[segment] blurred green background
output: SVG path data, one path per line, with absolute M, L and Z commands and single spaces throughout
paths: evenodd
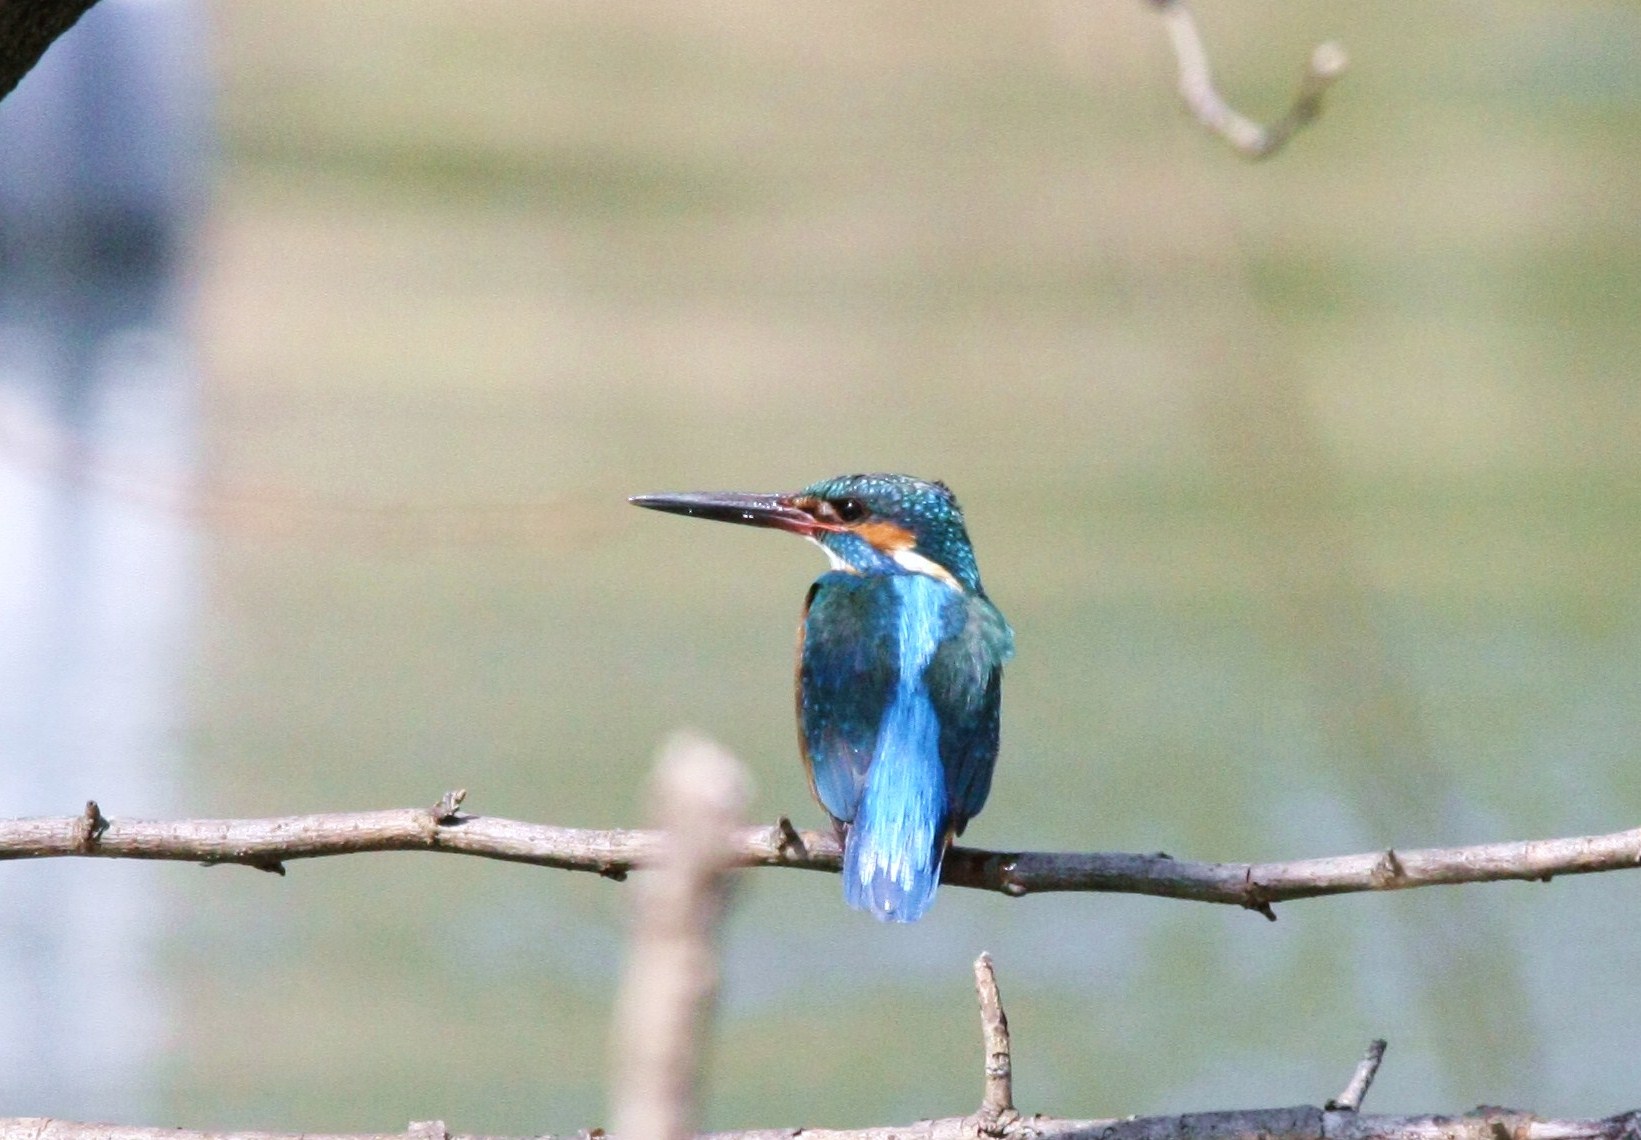
M 655 748 L 675 726 L 697 726 L 750 762 L 759 819 L 819 823 L 794 755 L 789 659 L 800 598 L 822 563 L 803 543 L 635 512 L 622 497 L 661 489 L 784 489 L 847 470 L 903 470 L 949 481 L 963 499 L 991 593 L 1017 629 L 998 778 L 974 845 L 1266 859 L 1620 830 L 1641 818 L 1641 388 L 1641 12 L 1634 4 L 1201 3 L 1201 22 L 1227 96 L 1257 117 L 1283 107 L 1311 44 L 1337 37 L 1354 61 L 1318 124 L 1269 164 L 1244 164 L 1181 115 L 1164 33 L 1142 3 L 673 0 L 356 4 L 236 0 L 213 8 L 226 158 L 202 263 L 206 580 L 180 809 L 186 815 L 255 815 L 426 804 L 459 785 L 475 812 L 586 826 L 638 825 Z M 972 1109 L 982 1064 L 968 964 L 982 948 L 996 955 L 1016 1039 L 1017 1100 L 1030 1111 L 1109 1116 L 1321 1101 L 1338 1091 L 1370 1036 L 1391 1040 L 1371 1109 L 1445 1112 L 1488 1102 L 1571 1116 L 1633 1108 L 1641 1078 L 1641 879 L 1623 875 L 1294 903 L 1274 926 L 1247 911 L 1102 895 L 1009 899 L 950 889 L 918 927 L 885 929 L 842 907 L 835 878 L 763 870 L 746 876 L 729 929 L 707 1111 L 711 1127 L 888 1123 Z M 381 1131 L 433 1116 L 467 1132 L 567 1131 L 605 1122 L 606 1027 L 631 890 L 587 876 L 408 854 L 298 863 L 284 880 L 237 869 L 164 869 L 173 1032 L 158 1124 Z

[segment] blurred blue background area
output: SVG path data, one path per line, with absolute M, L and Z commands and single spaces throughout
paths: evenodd
M 185 703 L 200 579 L 196 530 L 173 506 L 138 492 L 143 479 L 185 486 L 197 446 L 197 379 L 186 327 L 189 261 L 205 211 L 211 133 L 201 11 L 180 0 L 109 0 L 91 11 L 0 106 L 0 502 L 0 795 L 9 814 L 50 814 L 96 795 L 146 814 L 174 814 L 185 748 Z M 95 876 L 61 864 L 6 877 L 0 920 L 0 1112 L 67 1102 L 84 1116 L 151 1115 L 162 1102 L 159 1080 L 170 1031 L 171 979 L 159 959 L 176 911 L 153 868 L 125 864 Z
M 1164 35 L 1143 3 L 784 4 L 777 0 L 355 5 L 243 0 L 205 7 L 221 149 L 210 213 L 190 239 L 204 169 L 170 156 L 164 293 L 188 315 L 116 320 L 117 379 L 86 398 L 38 361 L 62 319 L 8 321 L 0 771 L 22 812 L 230 816 L 427 804 L 460 785 L 472 811 L 590 827 L 641 824 L 644 779 L 662 737 L 684 723 L 720 739 L 754 768 L 757 818 L 819 824 L 794 751 L 790 650 L 803 590 L 823 563 L 801 543 L 638 513 L 623 496 L 664 489 L 782 489 L 848 470 L 901 470 L 950 482 L 964 502 L 989 591 L 1017 629 L 993 799 L 964 838 L 987 848 L 1160 851 L 1188 858 L 1258 860 L 1621 830 L 1641 816 L 1641 323 L 1641 16 L 1631 5 L 1199 4 L 1224 92 L 1256 117 L 1282 108 L 1312 43 L 1337 37 L 1354 59 L 1320 121 L 1269 164 L 1245 165 L 1179 113 Z M 1017 1099 L 1028 1110 L 1094 1116 L 1315 1102 L 1337 1093 L 1370 1036 L 1391 1040 L 1370 1109 L 1455 1112 L 1482 1102 L 1590 1117 L 1633 1106 L 1641 1074 L 1637 879 L 1622 874 L 1301 902 L 1259 915 L 1187 903 L 1094 895 L 1009 899 L 950 889 L 917 927 L 885 929 L 842 907 L 834 878 L 764 870 L 746 875 L 730 925 L 708 1104 L 710 1126 L 861 1125 L 969 1111 L 981 1076 L 969 962 L 995 954 L 1015 1036 Z M 5 985 L 56 1017 L 83 993 L 71 949 L 126 954 L 96 1007 L 126 1069 L 60 1051 L 21 1085 L 0 1064 L 0 1112 L 215 1127 L 382 1131 L 434 1116 L 465 1132 L 570 1131 L 602 1122 L 607 1023 L 630 892 L 594 878 L 421 854 L 298 863 L 284 880 L 238 868 L 8 864 L 1 889 L 35 907 L 0 926 Z

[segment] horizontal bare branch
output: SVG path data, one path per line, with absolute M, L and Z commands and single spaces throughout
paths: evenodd
M 653 858 L 658 839 L 650 831 L 570 828 L 460 813 L 460 794 L 453 793 L 431 808 L 247 819 L 157 821 L 103 818 L 93 803 L 82 816 L 0 820 L 0 860 L 76 856 L 241 864 L 281 873 L 292 860 L 373 851 L 441 851 L 589 872 L 617 879 Z M 1129 893 L 1241 906 L 1273 917 L 1272 904 L 1310 897 L 1485 881 L 1549 881 L 1552 877 L 1641 867 L 1640 828 L 1603 835 L 1358 854 L 1270 863 L 1191 862 L 1161 854 L 1004 852 L 957 847 L 946 858 L 944 883 L 1016 896 L 1057 891 Z M 737 840 L 742 864 L 838 872 L 841 851 L 831 834 L 799 831 L 784 820 L 773 826 L 746 829 Z
M 1554 1120 L 1502 1109 L 1487 1109 L 1465 1116 L 1390 1116 L 1299 1107 L 1099 1120 L 1071 1120 L 1040 1116 L 1020 1117 L 1000 1133 L 1004 1140 L 1499 1140 L 1634 1140 L 1641 1135 L 1641 1110 L 1597 1120 Z M 240 1132 L 224 1133 L 67 1122 L 55 1118 L 0 1118 L 0 1140 L 500 1140 L 504 1138 L 449 1133 L 440 1122 L 419 1123 L 403 1133 L 340 1135 Z M 977 1140 L 975 1117 L 950 1117 L 907 1125 L 846 1130 L 789 1128 L 703 1134 L 698 1140 Z M 587 1131 L 559 1140 L 586 1140 Z

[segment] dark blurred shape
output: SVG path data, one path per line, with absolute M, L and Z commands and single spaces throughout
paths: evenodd
M 0 110 L 0 320 L 55 329 L 63 341 L 94 351 L 100 338 L 120 329 L 173 322 L 180 260 L 206 200 L 209 127 L 202 24 L 196 7 L 185 0 L 106 0 L 63 37 Z M 81 395 L 92 368 L 71 366 L 55 377 L 71 384 L 65 395 Z
M 0 796 L 8 814 L 62 813 L 98 797 L 116 816 L 166 812 L 180 752 L 178 712 L 197 592 L 193 544 L 179 494 L 154 496 L 154 485 L 185 489 L 194 448 L 196 389 L 182 318 L 188 249 L 205 207 L 210 133 L 200 11 L 187 0 L 103 0 L 55 44 L 0 108 Z M 0 1104 L 5 1112 L 127 1118 L 148 1112 L 169 1009 L 155 957 L 167 918 L 154 875 L 143 867 L 19 865 L 9 870 L 0 942 Z
M 96 0 L 32 0 L 26 3 L 0 5 L 0 99 L 10 93 L 21 79 L 37 62 L 55 39 L 63 34 Z

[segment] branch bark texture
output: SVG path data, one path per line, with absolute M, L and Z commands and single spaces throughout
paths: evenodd
M 617 879 L 654 861 L 660 845 L 656 831 L 572 828 L 461 813 L 454 793 L 432 807 L 268 818 L 164 821 L 106 818 L 92 805 L 82 815 L 0 821 L 0 860 L 57 857 L 99 857 L 241 864 L 281 874 L 292 860 L 375 851 L 440 851 L 595 873 Z M 1197 862 L 1159 854 L 1006 852 L 957 847 L 945 859 L 944 883 L 1016 896 L 1064 891 L 1128 893 L 1240 906 L 1274 917 L 1272 905 L 1311 897 L 1486 881 L 1548 881 L 1555 876 L 1641 868 L 1641 827 L 1609 834 L 1443 848 L 1393 850 L 1269 863 Z M 737 831 L 733 855 L 738 865 L 785 867 L 837 873 L 842 852 L 831 834 L 797 830 L 784 823 Z

